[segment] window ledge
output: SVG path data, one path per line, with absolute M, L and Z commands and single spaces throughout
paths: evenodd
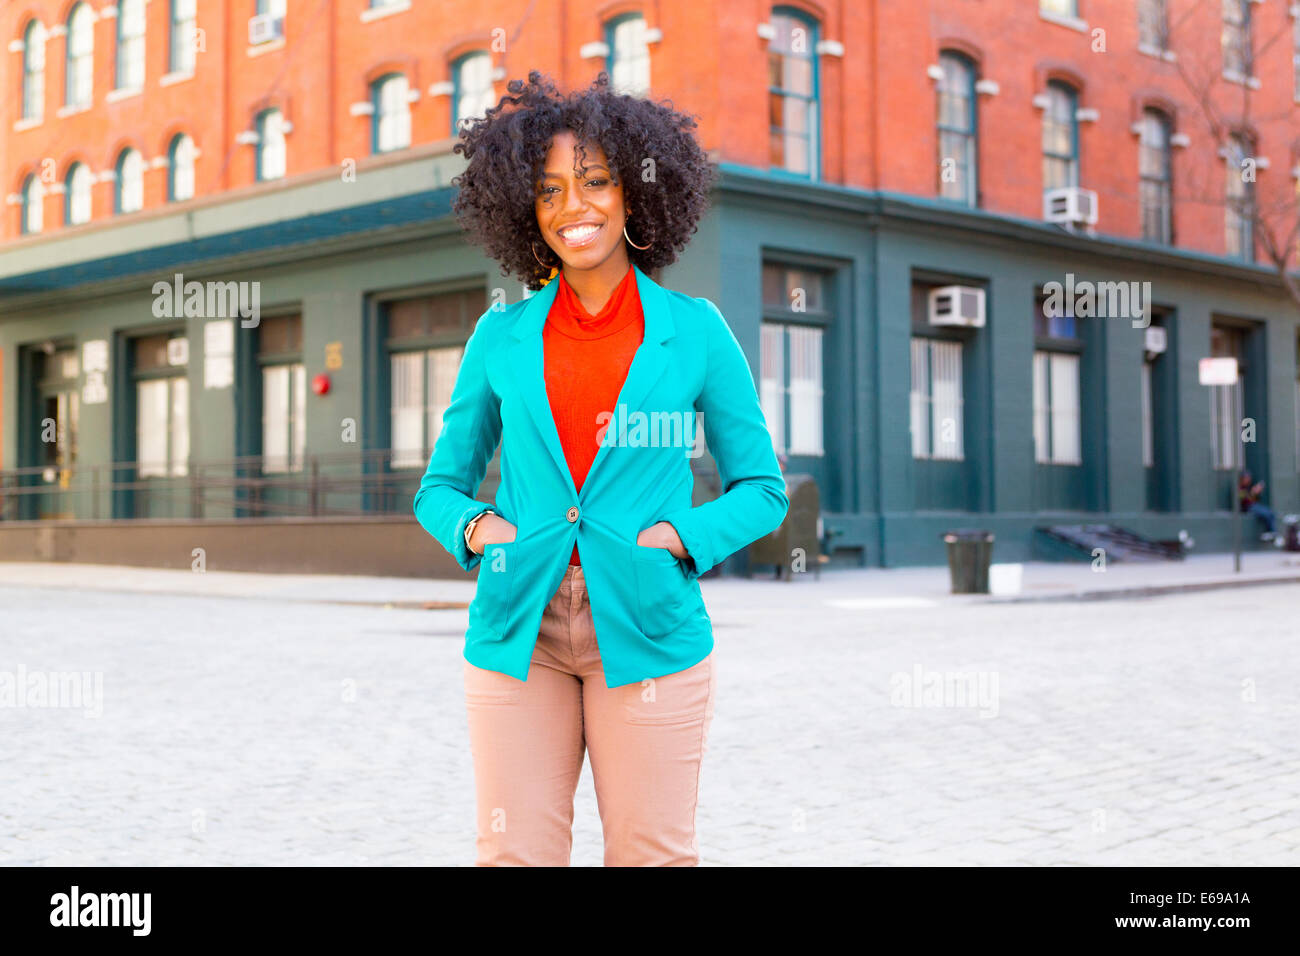
M 105 98 L 105 102 L 115 102 L 141 95 L 144 92 L 141 86 L 136 88 L 125 88 L 115 89 L 109 92 Z
M 1088 26 L 1087 22 L 1077 17 L 1062 16 L 1046 11 L 1040 9 L 1039 14 L 1041 19 L 1047 22 L 1062 26 L 1080 33 L 1088 33 Z
M 66 105 L 62 107 L 57 111 L 56 116 L 61 119 L 81 113 L 91 111 L 93 104 L 85 104 L 83 105 Z
M 173 72 L 163 75 L 160 79 L 160 86 L 168 86 L 177 84 L 194 78 L 194 72 Z
M 20 119 L 14 123 L 13 128 L 15 132 L 20 132 L 38 127 L 43 124 L 43 117 Z
M 255 57 L 280 50 L 284 49 L 285 45 L 285 37 L 279 37 L 268 42 L 248 47 L 246 52 L 248 57 Z
M 1222 78 L 1226 81 L 1230 82 L 1257 90 L 1261 88 L 1261 82 L 1258 77 L 1252 76 L 1244 76 L 1238 72 L 1225 70 L 1222 74 Z
M 362 11 L 359 16 L 361 22 L 370 22 L 403 12 L 411 10 L 411 5 L 409 1 L 408 2 L 380 7 L 368 8 Z
M 1168 62 L 1176 62 L 1177 58 L 1175 51 L 1168 49 L 1163 49 L 1146 44 L 1140 43 L 1137 48 L 1138 53 Z

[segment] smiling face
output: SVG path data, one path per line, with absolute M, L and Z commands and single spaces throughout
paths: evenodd
M 585 155 L 578 151 L 578 141 L 572 132 L 566 131 L 556 135 L 547 154 L 542 176 L 537 185 L 535 208 L 539 228 L 547 244 L 560 259 L 566 272 L 608 269 L 613 276 L 625 273 L 630 266 L 623 235 L 626 214 L 622 184 L 614 182 L 605 152 L 596 144 L 587 144 Z

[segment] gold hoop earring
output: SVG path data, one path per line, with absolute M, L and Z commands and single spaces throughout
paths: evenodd
M 626 227 L 626 219 L 625 221 L 625 225 L 623 229 L 623 233 L 627 242 L 635 248 L 642 250 L 650 248 L 653 243 L 650 242 L 643 246 L 635 244 L 628 235 Z
M 538 257 L 535 248 L 535 241 L 530 243 L 530 248 L 533 253 L 534 257 L 543 268 L 556 268 L 556 266 L 549 266 Z

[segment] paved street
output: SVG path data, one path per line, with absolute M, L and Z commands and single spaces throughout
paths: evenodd
M 1010 604 L 846 598 L 846 571 L 790 584 L 727 579 L 704 582 L 717 637 L 718 705 L 703 773 L 698 821 L 705 864 L 1300 864 L 1300 584 L 1285 584 L 1128 600 Z M 248 594 L 135 593 L 104 568 L 101 591 L 85 586 L 40 589 L 0 579 L 0 676 L 78 671 L 102 674 L 101 716 L 27 696 L 24 708 L 0 707 L 0 864 L 465 864 L 473 859 L 472 777 L 459 679 L 465 611 L 329 604 L 286 597 L 269 576 L 248 576 Z M 602 844 L 590 774 L 585 769 L 577 800 L 573 863 L 599 865 Z

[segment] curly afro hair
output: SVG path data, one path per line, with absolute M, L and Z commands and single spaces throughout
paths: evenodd
M 460 188 L 452 208 L 469 237 L 502 266 L 502 275 L 517 275 L 531 291 L 540 289 L 559 260 L 540 234 L 535 209 L 537 186 L 554 135 L 570 130 L 580 144 L 598 143 L 609 159 L 611 180 L 623 186 L 625 208 L 635 218 L 629 234 L 643 250 L 627 245 L 630 260 L 648 274 L 674 262 L 697 228 L 718 173 L 690 131 L 697 126 L 694 117 L 675 111 L 667 100 L 659 103 L 610 91 L 607 72 L 601 72 L 588 90 L 562 95 L 551 80 L 534 69 L 526 82 L 512 79 L 498 105 L 463 127 L 453 150 L 466 156 L 468 167 L 451 182 Z M 648 183 L 642 173 L 647 167 L 654 172 Z M 533 250 L 550 264 L 541 265 Z

